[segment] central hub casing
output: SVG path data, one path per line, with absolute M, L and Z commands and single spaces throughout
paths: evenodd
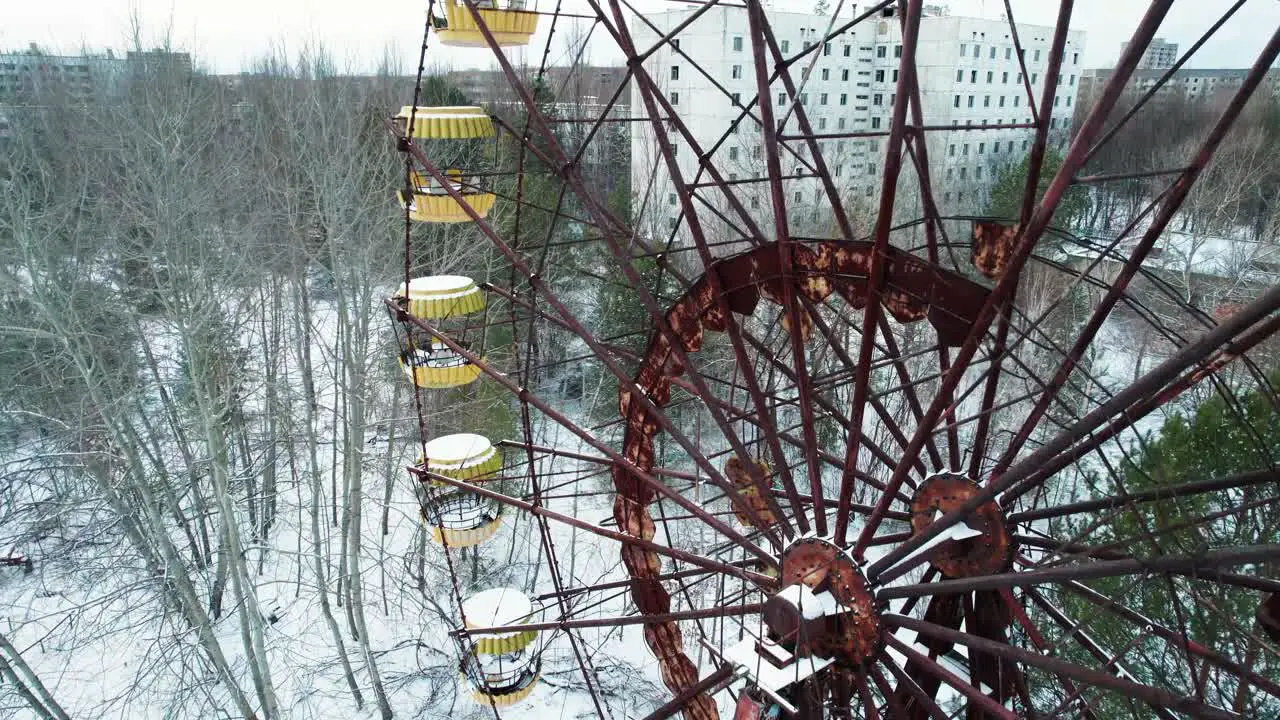
M 765 623 L 770 631 L 771 639 L 800 657 L 814 656 L 831 659 L 844 667 L 859 667 L 876 655 L 882 646 L 879 613 L 865 579 L 852 558 L 835 544 L 820 538 L 804 538 L 794 542 L 783 552 L 780 577 L 781 589 L 767 601 L 763 613 Z

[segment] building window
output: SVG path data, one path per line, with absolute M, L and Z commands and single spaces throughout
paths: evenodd
M 731 146 L 729 149 L 729 160 L 734 161 L 738 160 L 739 148 L 736 146 Z
M 1022 151 L 1026 151 L 1028 146 L 1028 142 L 1027 140 L 1023 140 L 1022 145 Z
M 679 66 L 674 64 L 671 68 L 670 77 L 671 80 L 679 80 Z
M 1015 82 L 1017 83 L 1021 83 L 1023 78 L 1022 73 L 1018 72 L 1016 76 Z
M 966 44 L 962 43 L 960 45 L 960 53 L 959 53 L 961 57 L 965 57 L 967 52 L 967 48 Z
M 759 159 L 761 156 L 761 147 L 757 145 L 753 147 L 752 155 L 754 159 Z
M 876 82 L 883 82 L 885 79 L 885 74 L 884 70 L 876 70 L 874 78 Z
M 892 81 L 896 83 L 898 81 L 899 71 L 895 69 L 892 73 Z
M 1054 101 L 1054 107 L 1058 107 L 1060 103 L 1060 96 L 1055 96 Z
M 754 196 L 750 199 L 752 209 L 759 209 L 759 198 Z
M 735 36 L 732 41 L 732 47 L 733 51 L 737 52 L 741 52 L 743 49 L 743 38 L 740 36 Z
M 848 97 L 846 93 L 841 93 L 840 96 L 840 101 L 839 101 L 841 106 L 847 105 L 847 101 Z
M 991 46 L 989 54 L 989 59 L 996 59 L 997 48 L 995 46 Z
M 985 142 L 979 142 L 977 150 L 977 154 L 982 155 L 985 149 Z
M 843 130 L 846 126 L 846 118 L 841 117 L 837 119 L 837 128 Z M 842 143 L 837 144 L 842 146 Z
M 785 106 L 786 102 L 786 93 L 779 93 L 777 102 L 778 106 Z
M 972 55 L 975 59 L 980 57 L 980 46 L 975 44 L 973 49 L 973 53 Z
M 883 106 L 883 95 L 878 93 L 873 95 L 873 105 L 878 106 Z
M 736 92 L 731 93 L 731 101 L 734 106 L 740 105 L 740 93 Z M 736 122 L 735 127 L 736 129 Z
M 902 58 L 902 45 L 894 45 L 894 58 Z
M 1073 74 L 1069 76 L 1069 86 L 1074 86 L 1075 84 L 1076 76 Z
M 1006 152 L 1010 152 L 1009 153 L 1013 152 L 1013 144 L 1014 144 L 1012 140 L 1011 140 L 1007 142 Z
M 672 47 L 676 50 L 680 50 L 680 39 L 676 38 L 671 40 Z
M 836 165 L 834 171 L 834 175 L 837 177 L 841 176 L 842 172 L 842 166 L 838 165 Z
M 975 100 L 975 96 L 969 95 L 967 99 L 967 105 L 970 109 L 974 107 Z
M 729 181 L 731 182 L 735 181 L 739 178 L 738 177 L 736 173 L 729 173 Z
M 1079 56 L 1078 51 L 1077 53 L 1073 53 L 1073 57 L 1072 64 L 1074 65 L 1078 64 L 1078 60 Z
M 742 65 L 733 65 L 731 69 L 731 75 L 732 79 L 741 79 L 742 75 Z
M 881 125 L 881 117 L 872 117 L 871 122 L 871 127 L 874 129 L 879 129 Z
M 1034 73 L 1031 77 L 1031 84 L 1033 85 L 1037 84 L 1038 80 L 1038 73 Z
M 993 82 L 993 78 L 994 74 L 993 71 L 988 71 L 987 74 L 987 83 L 990 84 Z
M 781 40 L 781 52 L 785 53 L 789 52 L 789 40 Z
M 1005 108 L 1005 102 L 1006 98 L 1002 94 L 999 98 L 998 106 L 1003 108 L 1004 106 Z
M 998 141 L 993 143 L 992 155 L 993 154 L 998 154 L 1000 145 Z
M 885 58 L 887 55 L 887 47 L 883 46 L 878 46 L 876 49 L 876 54 L 877 58 Z
M 1005 51 L 1005 57 L 1006 61 L 1011 59 L 1012 49 L 1006 46 Z
M 831 53 L 831 46 L 829 42 L 823 44 L 823 55 L 828 57 Z
M 944 201 L 949 202 L 951 199 L 951 193 L 952 192 L 948 191 L 944 193 Z
M 953 102 L 953 107 L 959 108 L 961 103 L 961 95 L 954 95 Z
M 983 167 L 979 166 L 975 168 L 975 179 L 982 179 L 982 175 Z
M 868 163 L 868 170 L 867 174 L 874 176 L 876 173 L 877 167 L 875 163 Z
M 820 100 L 819 105 L 826 105 L 828 101 L 828 93 L 820 93 Z
M 1040 60 L 1041 55 L 1041 51 L 1037 48 L 1034 52 L 1033 61 L 1035 62 L 1039 62 Z
M 843 48 L 843 57 L 850 57 L 851 53 L 851 46 L 845 45 Z
M 818 126 L 821 131 L 826 129 L 827 118 L 819 118 L 819 124 Z
M 1056 129 L 1058 120 L 1055 116 L 1055 118 L 1051 118 L 1051 127 L 1052 129 Z
M 957 197 L 957 201 L 959 202 L 963 202 L 964 200 L 964 193 L 963 191 L 959 191 Z
M 967 168 L 962 166 L 959 170 L 959 176 L 961 180 L 966 179 L 967 175 Z
M 821 78 L 824 82 L 825 81 L 829 80 L 829 69 L 827 68 L 822 69 Z
M 669 225 L 672 230 L 676 229 L 678 225 L 679 219 L 676 215 L 669 218 Z
M 977 70 L 971 70 L 970 73 L 970 83 L 977 83 Z
M 1009 73 L 1007 71 L 1002 73 L 1002 84 L 1008 84 L 1009 81 L 1008 78 Z
M 669 205 L 673 206 L 677 205 L 677 197 L 676 193 L 669 193 L 668 199 Z
M 953 172 L 954 168 L 948 167 L 946 171 L 946 177 L 949 181 L 953 176 Z
M 679 157 L 679 145 L 674 142 L 670 142 L 671 153 L 673 157 Z
M 990 95 L 986 95 L 985 97 L 984 95 L 984 107 L 990 107 L 990 103 L 991 97 Z
M 1020 95 L 1015 95 L 1013 100 L 1013 107 L 1019 107 L 1020 103 Z
M 808 105 L 808 93 L 802 93 L 799 100 L 802 105 Z
M 849 79 L 849 70 L 847 69 L 842 70 L 841 80 L 847 82 Z
M 1072 101 L 1072 97 L 1067 95 L 1065 105 L 1070 108 Z
M 674 91 L 670 95 L 670 101 L 672 105 L 679 105 L 679 93 Z
M 969 148 L 969 143 L 962 143 L 962 156 L 968 156 Z
M 956 152 L 956 148 L 955 144 L 950 144 L 948 150 L 948 156 L 955 156 Z
M 957 69 L 956 74 L 956 82 L 963 82 L 964 75 L 964 71 L 961 69 Z
M 794 202 L 798 204 L 802 202 L 802 195 L 800 191 L 796 191 L 793 196 Z

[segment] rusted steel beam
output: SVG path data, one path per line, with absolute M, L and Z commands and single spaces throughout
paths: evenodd
M 888 242 L 902 161 L 902 151 L 909 97 L 907 93 L 898 93 L 894 100 L 886 151 L 884 172 L 875 230 L 867 298 L 862 324 L 863 332 L 859 349 L 858 366 L 862 371 L 855 379 L 844 468 L 839 489 L 837 519 L 833 534 L 834 541 L 841 546 L 845 544 L 849 515 L 848 508 L 852 498 L 855 479 L 852 470 L 857 464 L 864 412 L 870 385 L 870 365 L 882 307 L 882 294 L 887 273 Z M 899 73 L 910 73 L 914 67 L 923 0 L 907 0 Z M 909 446 L 901 462 L 896 484 L 892 481 L 876 507 L 883 513 L 904 480 L 908 469 L 914 460 Z M 861 560 L 865 543 L 874 533 L 865 531 L 880 522 L 874 511 L 864 528 L 862 540 L 852 551 L 853 558 Z
M 795 385 L 799 394 L 799 408 L 803 425 L 802 432 L 810 493 L 813 499 L 813 518 L 815 531 L 821 536 L 827 533 L 825 505 L 820 466 L 817 459 L 816 423 L 813 412 L 813 396 L 806 360 L 800 307 L 796 295 L 792 242 L 790 238 L 786 200 L 781 178 L 783 174 L 778 149 L 777 130 L 765 56 L 764 11 L 759 2 L 748 2 L 748 26 L 754 62 L 762 130 L 762 137 L 772 205 L 774 239 L 779 255 L 779 266 L 784 279 L 781 284 L 783 309 L 789 321 L 789 333 Z M 743 374 L 753 379 L 751 366 L 743 367 Z M 820 154 L 815 160 L 822 162 Z
M 1119 132 L 1132 117 L 1138 113 L 1181 68 L 1217 31 L 1247 0 L 1238 0 L 1226 10 L 1212 26 L 1189 48 L 1182 55 L 1138 100 L 1113 126 L 1110 130 L 1097 141 L 1090 150 L 1086 163 Z
M 1087 145 L 1101 128 L 1107 114 L 1122 92 L 1124 86 L 1171 4 L 1173 0 L 1155 0 L 1139 25 L 1102 93 L 1077 134 L 1060 167 L 1028 224 L 1019 230 L 1017 246 L 1005 269 L 984 304 L 968 336 L 955 357 L 953 366 L 940 384 L 939 392 L 914 435 L 911 445 L 888 483 L 890 490 L 895 491 L 905 481 L 909 466 L 909 458 L 920 450 L 934 425 L 945 409 L 945 396 L 958 385 L 988 330 L 997 308 L 1012 291 L 1023 266 L 1049 223 L 1071 180 L 1083 162 Z M 861 557 L 865 544 L 875 533 L 881 518 L 874 512 L 865 525 L 853 550 L 854 557 Z M 944 531 L 950 524 L 935 523 L 925 532 L 931 537 Z M 887 497 L 876 507 L 887 510 Z M 885 566 L 883 559 L 871 567 Z
M 1010 524 L 1014 524 L 1081 513 L 1090 513 L 1102 510 L 1114 510 L 1133 503 L 1157 502 L 1204 493 L 1250 486 L 1261 483 L 1280 481 L 1280 470 L 1272 469 L 1239 474 L 1218 479 L 1195 481 L 1179 485 L 1156 487 L 1145 490 L 1111 496 L 1096 500 L 1081 501 L 1057 506 L 1024 511 L 1010 514 L 1007 519 Z
M 422 319 L 404 314 L 404 321 L 415 325 L 440 340 L 453 351 L 477 366 L 487 375 L 523 401 L 528 402 L 555 422 L 576 435 L 589 445 L 604 454 L 618 466 L 624 468 L 635 477 L 686 510 L 696 515 L 730 539 L 741 544 L 768 564 L 776 565 L 777 561 L 769 554 L 749 542 L 730 526 L 710 515 L 707 511 L 668 487 L 661 481 L 636 467 L 615 450 L 569 420 L 536 395 L 468 350 Z M 400 310 L 391 299 L 385 303 L 394 313 Z M 513 500 L 505 496 L 500 496 L 506 500 Z
M 1280 52 L 1280 29 L 1273 36 L 1199 148 L 1195 157 L 1180 176 L 1166 197 L 1163 204 L 1106 293 L 1100 301 L 1051 380 L 1047 389 L 1025 420 L 992 471 L 992 478 L 997 477 L 1009 467 L 1071 373 L 1150 252 L 1178 211 L 1200 174 L 1209 162 Z
M 627 545 L 634 545 L 667 557 L 709 570 L 734 576 L 761 587 L 771 587 L 776 584 L 776 579 L 735 566 L 624 533 L 603 528 L 586 521 L 477 485 L 432 473 L 412 466 L 405 468 L 414 475 L 463 490 L 533 514 L 542 516 Z
M 963 645 L 976 650 L 981 650 L 1026 665 L 1065 675 L 1090 685 L 1108 689 L 1129 697 L 1191 715 L 1216 720 L 1239 720 L 1239 716 L 1232 712 L 1212 707 L 1195 700 L 1157 688 L 1130 681 L 1108 673 L 1084 667 L 1052 657 L 948 628 L 929 622 L 895 614 L 885 614 L 880 617 L 885 626 L 909 629 L 921 634 Z M 889 635 L 892 643 L 894 635 Z
M 969 500 L 937 520 L 911 540 L 896 548 L 868 566 L 867 573 L 870 579 L 884 582 L 905 572 L 916 563 L 903 563 L 903 559 L 933 538 L 964 518 L 981 504 L 1012 488 L 1022 480 L 1035 474 L 1086 436 L 1135 403 L 1158 391 L 1185 369 L 1199 363 L 1216 349 L 1232 342 L 1235 336 L 1280 308 L 1280 286 L 1272 289 L 1153 369 L 1012 467 L 996 481 L 987 484 Z M 1238 355 L 1231 353 L 1222 357 L 1223 364 Z M 885 574 L 890 567 L 895 572 Z
M 1013 595 L 1010 589 L 1004 588 L 998 591 L 1002 601 L 1012 614 L 1034 646 L 1042 654 L 1047 654 L 1049 650 L 1048 644 L 1038 628 L 1028 615 L 1024 607 Z M 1081 716 L 1087 720 L 1098 720 L 1097 715 L 1085 699 L 1080 697 Z M 1076 690 L 1075 684 L 1067 677 L 1061 674 L 1056 675 L 1064 690 L 1074 694 Z M 1068 705 L 1064 703 L 1063 709 Z
M 993 698 L 983 693 L 969 681 L 955 674 L 932 658 L 917 650 L 891 633 L 886 633 L 885 637 L 890 645 L 930 674 L 944 682 L 969 700 L 971 708 L 978 708 L 989 715 L 1006 720 L 1018 720 L 1018 716 L 1011 710 Z M 882 615 L 884 619 L 900 617 L 895 615 Z M 888 664 L 893 667 L 891 660 Z
M 1160 556 L 1141 559 L 1133 558 L 1093 562 L 1020 572 L 884 587 L 876 591 L 877 598 L 883 600 L 916 596 L 1029 586 L 1105 577 L 1112 577 L 1144 573 L 1169 573 L 1195 575 L 1202 570 L 1212 570 L 1224 566 L 1277 560 L 1280 556 L 1280 544 L 1263 544 L 1211 550 L 1192 556 Z
M 504 634 L 534 631 L 563 630 L 586 628 L 623 626 L 659 623 L 663 622 L 740 616 L 760 613 L 764 607 L 763 602 L 729 605 L 704 609 L 674 612 L 657 615 L 634 615 L 563 620 L 487 627 L 469 628 L 452 631 L 452 634 L 481 635 Z
M 1082 583 L 1072 581 L 1064 585 L 1066 590 L 1081 597 L 1099 607 L 1122 618 L 1180 648 L 1186 647 L 1190 652 L 1208 663 L 1237 677 L 1243 678 L 1276 698 L 1280 698 L 1280 684 L 1275 679 L 1264 676 L 1192 639 L 1102 594 Z M 1049 605 L 1047 600 L 1042 599 L 1044 605 Z
M 645 720 L 664 720 L 673 716 L 682 710 L 693 697 L 703 693 L 713 694 L 717 691 L 717 687 L 727 683 L 734 677 L 734 668 L 730 665 L 722 665 L 714 672 L 683 691 L 645 717 Z

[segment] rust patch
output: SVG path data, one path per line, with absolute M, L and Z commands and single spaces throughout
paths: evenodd
M 724 470 L 726 478 L 732 482 L 745 502 L 762 522 L 772 526 L 777 520 L 763 498 L 746 464 L 735 455 L 726 462 Z M 760 523 L 755 521 L 751 514 L 735 507 L 734 514 L 743 525 L 760 528 Z M 767 484 L 771 469 L 766 463 L 757 460 L 749 462 L 757 468 L 759 475 Z
M 991 500 L 979 506 L 970 517 L 967 525 L 982 534 L 970 538 L 946 541 L 935 547 L 931 554 L 931 563 L 947 578 L 975 577 L 1006 572 L 1012 565 L 1013 545 L 1000 508 L 995 501 Z M 966 477 L 948 472 L 929 477 L 918 489 L 912 501 L 912 527 L 915 534 L 921 533 L 931 525 L 936 517 L 956 509 L 979 491 L 978 486 Z
M 1018 226 L 991 221 L 975 221 L 973 225 L 971 255 L 970 259 L 975 268 L 988 278 L 995 278 L 1002 274 L 1015 248 L 1015 242 L 1018 232 Z

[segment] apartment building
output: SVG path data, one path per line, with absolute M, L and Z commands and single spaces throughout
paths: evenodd
M 100 94 L 115 92 L 130 72 L 153 71 L 159 68 L 173 69 L 188 74 L 193 70 L 190 54 L 163 50 L 130 51 L 125 58 L 117 58 L 110 49 L 103 54 L 61 55 L 47 53 L 32 44 L 27 51 L 0 53 L 0 105 L 24 105 L 38 102 L 50 94 L 64 94 L 76 100 L 90 102 Z
M 1166 96 L 1181 95 L 1189 99 L 1207 100 L 1226 92 L 1233 92 L 1238 89 L 1249 72 L 1248 68 L 1204 69 L 1193 69 L 1183 68 L 1176 71 L 1157 93 Z M 1080 102 L 1085 109 L 1100 92 L 1112 73 L 1113 69 L 1088 69 L 1081 72 Z M 1150 70 L 1136 69 L 1128 82 L 1128 90 L 1139 93 L 1146 93 L 1166 74 L 1168 70 Z M 1280 96 L 1280 69 L 1272 69 L 1267 72 L 1255 96 Z
M 1167 69 L 1173 66 L 1178 57 L 1179 44 L 1168 42 L 1161 38 L 1155 38 L 1145 50 L 1139 62 L 1138 69 L 1160 70 Z M 1128 48 L 1128 41 L 1121 43 L 1121 52 Z
M 1027 88 L 1037 101 L 1045 85 L 1053 28 L 1020 24 L 1017 33 L 1024 53 L 1020 64 L 1007 21 L 933 15 L 922 18 L 916 58 L 925 126 L 930 127 L 928 148 L 935 195 L 944 212 L 970 212 L 985 204 L 985 187 L 1000 164 L 1022 160 L 1035 133 L 1029 128 L 992 129 L 996 126 L 1029 124 L 1033 118 Z M 821 135 L 820 149 L 841 192 L 873 207 L 877 200 L 902 48 L 900 20 L 889 11 L 824 41 L 832 17 L 771 11 L 767 16 L 783 55 L 790 57 L 820 42 L 823 48 L 792 66 L 798 97 L 792 97 L 778 80 L 769 89 L 784 134 L 799 130 L 790 106 L 801 102 L 816 134 Z M 730 181 L 738 181 L 750 208 L 767 213 L 770 202 L 766 185 L 744 181 L 765 175 L 759 126 L 753 119 L 738 120 L 756 93 L 757 83 L 746 14 L 740 9 L 717 7 L 680 32 L 679 48 L 663 46 L 646 58 L 645 67 L 658 80 L 670 103 L 706 153 L 714 148 L 714 163 Z M 632 127 L 632 193 L 640 199 L 653 229 L 676 225 L 680 205 L 658 156 L 654 132 L 640 123 Z M 1084 34 L 1074 31 L 1069 34 L 1050 121 L 1054 142 L 1065 143 L 1077 94 Z M 805 168 L 792 157 L 784 168 L 789 214 L 797 207 L 819 211 L 828 200 L 817 179 L 802 177 Z M 678 10 L 647 17 L 664 33 L 686 21 L 693 10 Z M 698 159 L 678 141 L 672 146 L 687 181 L 695 178 Z M 637 43 L 642 50 L 656 44 L 657 34 L 636 25 Z M 789 140 L 786 145 L 807 158 L 804 141 Z M 644 107 L 637 88 L 632 88 L 632 107 Z

